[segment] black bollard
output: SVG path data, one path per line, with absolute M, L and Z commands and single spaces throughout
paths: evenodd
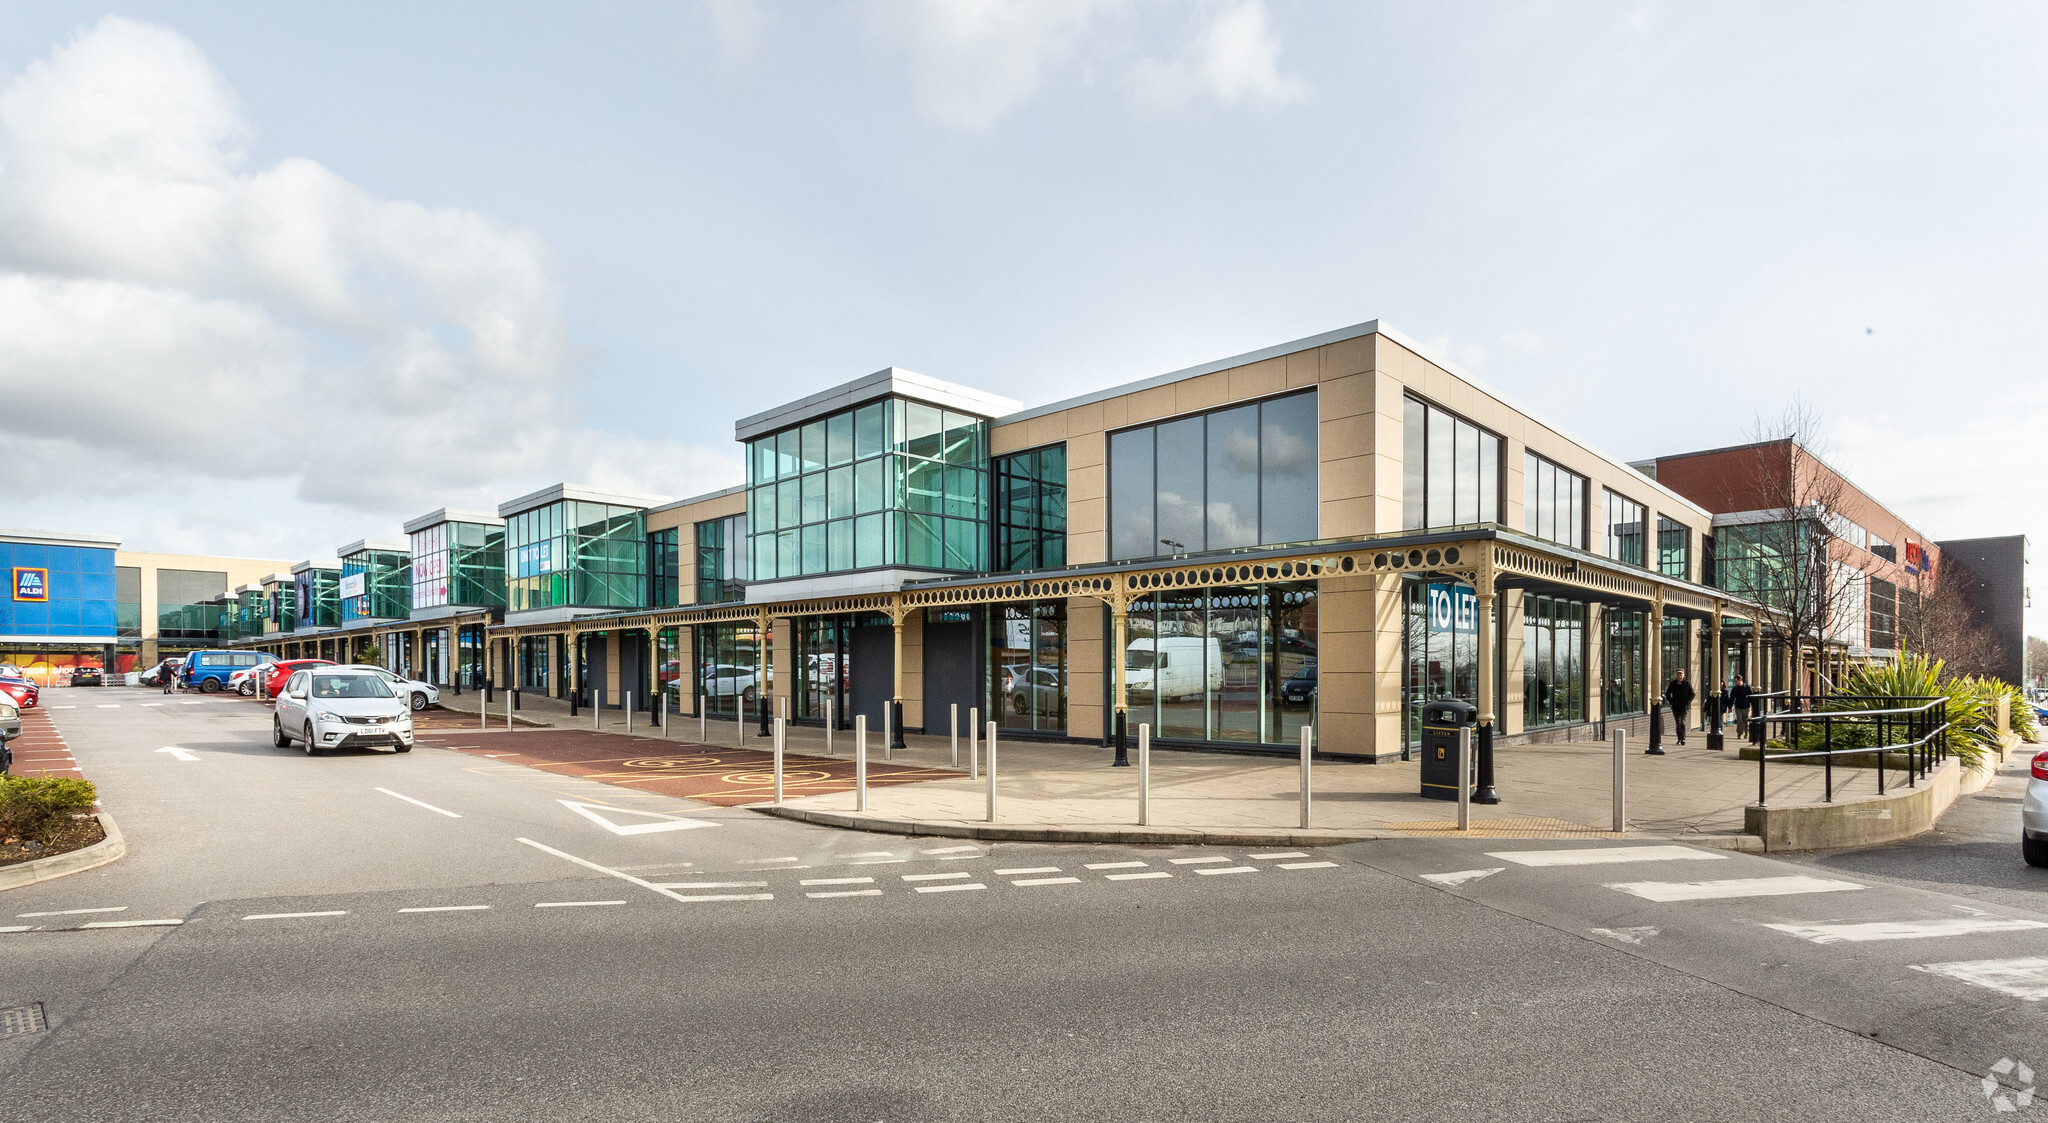
M 1494 776 L 1493 725 L 1483 724 L 1478 727 L 1476 751 L 1477 765 L 1476 789 L 1471 798 L 1472 803 L 1492 805 L 1502 803 L 1495 787 Z
M 581 693 L 579 690 L 573 690 L 568 693 L 568 699 L 570 707 L 570 716 L 573 717 L 577 716 L 579 712 L 579 704 Z
M 1113 767 L 1130 767 L 1127 743 L 1127 711 L 1118 710 L 1115 715 L 1113 736 L 1115 751 Z
M 511 691 L 512 705 L 515 711 L 522 709 L 522 704 L 521 691 L 515 688 Z
M 891 748 L 907 748 L 903 724 L 903 707 L 901 701 L 891 701 L 890 706 L 891 730 Z
M 1667 755 L 1661 745 L 1662 735 L 1662 704 L 1654 701 L 1649 709 L 1649 722 L 1648 745 L 1644 755 Z
M 764 737 L 769 737 L 773 736 L 771 715 L 772 709 L 770 697 L 764 692 L 757 692 L 757 703 L 759 707 L 759 724 L 757 736 Z

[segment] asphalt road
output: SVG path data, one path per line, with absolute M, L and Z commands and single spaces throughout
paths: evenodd
M 114 689 L 46 694 L 60 727 L 135 850 L 103 870 L 0 893 L 0 953 L 0 1007 L 43 1002 L 49 1030 L 0 1038 L 0 1120 L 586 1119 L 909 1120 L 944 1119 L 1969 1119 L 2001 1117 L 1979 1078 L 2005 1057 L 2048 1068 L 2048 1020 L 2025 961 L 2048 957 L 2048 910 L 2024 878 L 1985 895 L 1933 890 L 1890 875 L 1647 843 L 1429 839 L 1308 851 L 979 844 L 844 833 L 539 773 L 441 749 L 314 758 L 269 746 L 268 710 L 243 699 L 179 699 Z M 2018 1095 L 2016 1064 L 1991 1094 Z

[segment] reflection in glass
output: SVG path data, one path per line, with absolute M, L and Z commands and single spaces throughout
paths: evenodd
M 1206 498 L 1203 505 L 1206 536 L 1201 547 L 1211 550 L 1226 549 L 1258 544 L 1259 536 L 1260 469 L 1258 406 L 1254 404 L 1209 414 L 1206 418 Z
M 1151 557 L 1159 552 L 1154 515 L 1155 480 L 1154 473 L 1154 429 L 1145 428 L 1110 434 L 1109 442 L 1111 541 L 1111 558 L 1116 559 Z

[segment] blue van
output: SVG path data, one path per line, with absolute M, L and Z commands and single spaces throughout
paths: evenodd
M 205 693 L 215 693 L 227 687 L 230 676 L 237 671 L 276 660 L 276 656 L 266 652 L 209 650 L 192 652 L 188 655 L 181 671 L 181 685 L 187 689 L 198 689 Z

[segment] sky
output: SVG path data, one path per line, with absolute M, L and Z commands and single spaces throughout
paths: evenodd
M 2048 6 L 2020 4 L 1315 4 L 1283 0 L 865 0 L 844 3 L 129 4 L 0 1 L 0 420 L 9 477 L 0 525 L 119 534 L 130 549 L 311 559 L 440 507 L 478 509 L 561 480 L 681 498 L 740 482 L 734 419 L 893 364 L 1038 404 L 1372 319 L 1386 322 L 1559 427 L 1624 461 L 1742 442 L 1797 397 L 1822 414 L 1824 454 L 1896 513 L 1934 538 L 2048 532 L 2037 473 L 2048 400 L 2037 330 L 2048 275 Z

